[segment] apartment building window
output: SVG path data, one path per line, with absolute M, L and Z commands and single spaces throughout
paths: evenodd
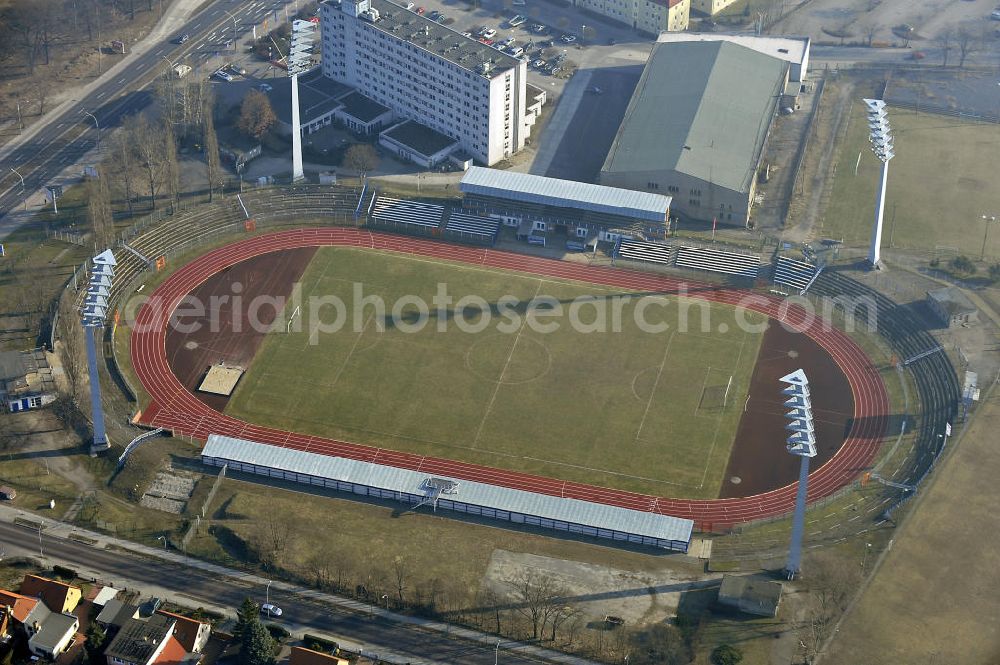
M 648 182 L 647 184 L 647 188 L 650 189 L 657 190 L 660 188 L 659 187 L 658 183 L 652 182 Z
M 700 200 L 696 199 L 689 199 L 689 203 L 691 206 L 700 207 Z
M 679 187 L 672 185 L 668 185 L 667 190 L 668 191 L 672 193 L 679 193 Z
M 701 193 L 700 189 L 696 189 L 692 188 L 689 193 L 694 196 L 699 196 L 702 194 Z

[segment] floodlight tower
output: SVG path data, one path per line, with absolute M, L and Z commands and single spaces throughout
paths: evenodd
M 286 61 L 291 79 L 292 150 L 293 154 L 293 164 L 292 177 L 293 181 L 301 180 L 304 176 L 302 153 L 299 100 L 298 85 L 298 76 L 310 69 L 315 30 L 315 24 L 309 21 L 301 20 L 294 20 L 292 25 L 291 46 Z
M 105 432 L 105 424 L 99 379 L 95 337 L 98 330 L 102 328 L 105 322 L 109 305 L 108 301 L 114 275 L 114 267 L 117 263 L 112 251 L 109 249 L 91 259 L 93 264 L 81 318 L 83 327 L 85 332 L 93 426 L 93 434 L 92 451 L 102 450 L 110 447 Z
M 808 380 L 803 370 L 800 369 L 781 378 L 780 382 L 787 384 L 781 392 L 789 397 L 784 404 L 792 409 L 784 415 L 789 421 L 785 428 L 792 433 L 787 439 L 786 448 L 789 453 L 800 457 L 800 469 L 790 546 L 785 569 L 786 576 L 790 580 L 799 574 L 801 566 L 801 555 L 809 470 L 809 460 L 816 455 L 815 438 L 810 394 Z
M 881 176 L 879 185 L 877 202 L 868 260 L 873 269 L 878 269 L 880 265 L 880 251 L 887 180 L 889 162 L 894 156 L 893 141 L 887 115 L 885 102 L 881 100 L 869 99 L 863 99 L 868 108 L 868 117 L 870 132 L 870 140 L 873 152 L 882 163 Z

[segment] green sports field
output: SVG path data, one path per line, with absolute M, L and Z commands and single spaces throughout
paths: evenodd
M 669 325 L 661 332 L 643 332 L 634 318 L 638 296 L 575 283 L 555 281 L 427 259 L 348 248 L 320 248 L 301 279 L 301 303 L 290 330 L 268 335 L 231 400 L 226 413 L 262 424 L 339 439 L 630 490 L 693 498 L 717 497 L 763 334 L 741 330 L 732 307 L 687 301 L 690 332 L 681 332 L 681 302 L 659 296 L 644 311 L 648 323 Z M 309 320 L 334 322 L 337 307 L 308 305 L 320 297 L 344 302 L 344 326 L 336 332 L 316 332 Z M 570 325 L 571 308 L 578 308 L 580 322 L 593 325 L 603 307 L 606 331 L 583 332 Z M 491 309 L 465 308 L 459 321 L 456 302 L 469 295 L 481 297 Z M 530 310 L 525 304 L 543 295 L 560 302 L 562 317 L 550 305 Z M 377 295 L 387 304 L 384 317 L 372 303 L 356 308 L 355 299 Z M 433 299 L 443 284 L 455 302 L 439 310 Z M 403 296 L 420 298 L 430 306 L 424 319 L 413 299 L 391 311 Z M 591 304 L 570 306 L 580 296 L 593 298 Z M 745 313 L 745 320 L 760 324 L 763 317 Z M 712 332 L 700 332 L 706 315 Z M 546 324 L 558 327 L 554 332 L 537 329 Z

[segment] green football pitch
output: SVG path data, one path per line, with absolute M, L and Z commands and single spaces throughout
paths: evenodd
M 691 498 L 717 497 L 762 339 L 763 317 L 743 311 L 742 321 L 756 324 L 753 331 L 745 331 L 732 307 L 656 295 L 639 304 L 641 296 L 597 286 L 547 279 L 436 260 L 357 249 L 320 248 L 302 277 L 300 303 L 286 306 L 291 322 L 267 336 L 230 402 L 226 413 L 262 424 L 396 450 L 448 458 L 628 490 Z M 445 288 L 454 302 L 439 308 L 433 297 Z M 385 303 L 384 314 L 371 301 L 361 307 L 361 299 L 375 296 Z M 486 303 L 457 307 L 464 296 L 481 298 Z M 656 330 L 645 330 L 637 323 L 636 308 Z M 332 331 L 339 313 L 334 298 L 343 303 L 341 329 Z M 417 300 L 428 303 L 429 313 L 422 315 Z M 574 312 L 585 329 L 571 325 Z M 322 321 L 329 329 L 317 329 L 310 321 Z

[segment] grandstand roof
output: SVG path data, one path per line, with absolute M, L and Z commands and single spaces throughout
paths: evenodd
M 738 192 L 748 192 L 786 79 L 788 64 L 776 58 L 728 41 L 692 41 L 655 44 L 602 169 L 602 173 L 641 173 L 677 171 Z
M 668 196 L 515 172 L 474 166 L 467 171 L 460 184 L 460 189 L 464 193 L 559 207 L 573 208 L 652 221 L 665 222 L 672 199 Z
M 578 500 L 551 496 L 469 481 L 460 480 L 457 495 L 444 497 L 469 504 L 665 540 L 689 542 L 693 527 L 691 520 Z M 233 461 L 416 495 L 427 494 L 422 486 L 430 474 L 378 464 L 307 452 L 212 434 L 202 452 L 203 456 Z

